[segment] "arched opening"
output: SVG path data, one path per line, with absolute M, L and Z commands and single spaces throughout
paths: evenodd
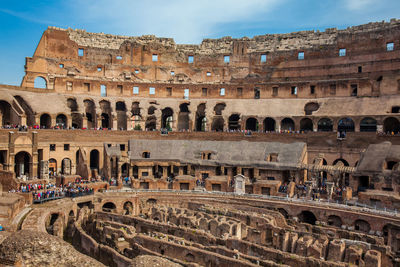
M 311 119 L 309 118 L 303 118 L 300 122 L 300 131 L 306 132 L 311 131 L 313 131 L 313 123 Z
M 185 260 L 187 262 L 194 262 L 195 260 L 195 258 L 193 254 L 189 253 L 187 255 L 186 253 Z
M 251 117 L 246 120 L 246 128 L 244 129 L 248 130 L 253 131 L 258 131 L 258 120 L 255 118 Z
M 34 126 L 36 122 L 35 119 L 35 115 L 31 107 L 24 99 L 24 98 L 18 95 L 15 95 L 14 97 L 16 101 L 17 101 L 24 111 L 26 115 L 27 125 L 30 126 Z M 1 120 L 0 122 L 1 124 Z
M 367 118 L 363 118 L 360 123 L 360 132 L 376 132 L 377 128 L 377 121 L 374 119 L 370 117 L 365 117 Z
M 240 121 L 240 115 L 238 114 L 233 114 L 229 117 L 229 121 L 228 124 L 229 130 L 241 130 Z
M 29 153 L 24 151 L 21 151 L 15 155 L 15 167 L 14 171 L 16 175 L 17 179 L 18 178 L 23 176 L 30 177 L 30 167 L 31 157 Z
M 117 122 L 117 128 L 120 130 L 126 130 L 127 128 L 127 116 L 126 111 L 127 111 L 126 107 L 125 102 L 121 101 L 117 101 L 119 102 L 116 102 L 116 106 Z
M 50 159 L 49 160 L 49 165 L 48 163 L 49 169 L 49 175 L 52 177 L 56 175 L 57 175 L 57 160 L 53 158 L 52 158 Z
M 294 131 L 295 129 L 295 124 L 293 120 L 289 118 L 286 118 L 281 121 L 281 130 L 284 131 Z
M 215 105 L 214 109 L 215 115 L 222 115 L 222 111 L 225 109 L 226 105 L 225 103 L 219 103 Z
M 156 205 L 157 204 L 157 200 L 153 198 L 149 198 L 146 202 L 146 204 L 151 205 Z
M 224 120 L 222 116 L 214 116 L 211 127 L 212 132 L 213 131 L 222 132 L 224 129 Z
M 70 107 L 71 112 L 78 112 L 78 105 L 76 99 L 72 98 L 68 98 L 67 101 L 67 105 L 69 109 Z
M 121 167 L 121 175 L 124 177 L 129 177 L 129 165 L 128 163 L 124 163 Z
M 371 229 L 371 228 L 370 224 L 366 221 L 361 219 L 357 219 L 359 220 L 356 220 L 354 224 L 354 228 L 356 231 L 360 231 L 365 233 L 369 233 Z
M 396 134 L 398 133 L 400 129 L 400 125 L 399 120 L 393 117 L 389 117 L 384 120 L 384 132 L 390 133 L 394 133 Z
M 311 103 L 307 103 L 304 108 L 305 114 L 306 115 L 312 115 L 313 112 L 318 110 L 319 108 L 319 104 L 315 102 L 309 102 Z
M 85 112 L 85 116 L 87 120 L 87 128 L 91 129 L 96 128 L 97 123 L 96 122 L 96 110 L 94 102 L 91 100 L 84 100 Z
M 105 129 L 113 128 L 112 127 L 112 116 L 111 111 L 112 113 L 110 102 L 106 101 L 107 100 L 103 100 L 98 104 L 100 104 L 101 114 L 101 127 Z
M 342 219 L 338 216 L 334 215 L 330 215 L 329 217 L 328 215 L 328 219 L 327 221 L 328 225 L 338 227 L 340 228 L 342 225 Z
M 47 89 L 47 82 L 45 78 L 40 76 L 37 76 L 34 81 L 34 88 Z
M 72 128 L 77 129 L 81 129 L 83 124 L 82 118 L 82 114 L 78 113 L 77 114 L 76 112 L 71 114 L 72 124 Z
M 45 129 L 50 129 L 51 127 L 51 119 L 50 115 L 49 115 L 45 113 L 40 116 L 40 128 Z
M 90 168 L 93 170 L 99 170 L 99 151 L 97 149 L 93 149 L 92 151 L 91 149 L 90 156 Z
M 102 211 L 105 212 L 109 212 L 114 213 L 116 209 L 116 205 L 112 202 L 106 202 L 102 207 Z
M 66 129 L 68 127 L 67 122 L 67 117 L 63 114 L 59 114 L 56 118 L 56 126 L 60 128 L 61 129 Z
M 300 222 L 307 223 L 313 225 L 315 225 L 315 223 L 317 220 L 315 215 L 310 211 L 302 211 L 298 216 Z
M 358 191 L 360 192 L 365 191 L 365 190 L 370 188 L 370 177 L 368 176 L 359 176 L 358 179 Z
M 162 115 L 161 128 L 166 129 L 169 131 L 172 131 L 173 123 L 173 110 L 170 108 L 168 107 L 162 110 Z
M 281 208 L 278 208 L 279 213 L 280 213 L 285 217 L 283 218 L 288 219 L 289 218 L 289 214 L 288 213 L 285 209 Z
M 58 218 L 59 218 L 59 214 L 57 213 L 53 213 L 47 218 L 46 222 L 45 227 L 46 225 L 46 230 L 50 235 L 54 235 L 54 225 Z
M 189 104 L 187 103 L 182 103 L 179 107 L 180 111 L 178 115 L 178 129 L 179 131 L 184 130 L 189 130 L 189 107 L 188 109 Z
M 264 131 L 267 132 L 274 132 L 276 128 L 276 123 L 274 119 L 268 117 L 264 119 Z
M 0 123 L 0 127 L 2 126 L 15 124 L 16 125 L 20 123 L 20 120 L 18 116 L 11 107 L 11 106 L 8 102 L 1 100 L 0 101 L 0 119 L 1 119 Z
M 389 236 L 390 225 L 387 225 L 387 224 L 382 228 L 382 232 L 384 239 L 384 244 L 386 244 L 387 246 L 388 242 Z
M 128 201 L 126 202 L 125 202 L 123 206 L 124 214 L 125 215 L 132 215 L 133 213 L 133 206 L 132 202 Z
M 62 161 L 62 168 L 61 170 L 62 174 L 67 175 L 71 175 L 72 173 L 72 161 L 68 158 L 64 158 Z
M 198 105 L 196 113 L 196 131 L 206 131 L 207 129 L 207 120 L 205 115 L 206 104 L 204 103 L 202 103 Z
M 326 132 L 330 132 L 333 131 L 333 123 L 331 119 L 327 118 L 323 118 L 318 121 L 318 131 Z
M 148 116 L 146 120 L 145 125 L 146 130 L 151 131 L 155 130 L 156 128 L 156 116 L 152 115 L 150 116 Z
M 353 120 L 350 118 L 343 118 L 339 120 L 338 125 L 338 132 L 354 132 L 354 128 L 355 129 Z

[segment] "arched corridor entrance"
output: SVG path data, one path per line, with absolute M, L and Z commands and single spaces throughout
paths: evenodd
M 329 132 L 333 131 L 333 123 L 331 119 L 327 118 L 323 118 L 318 121 L 318 131 Z
M 392 132 L 396 134 L 398 133 L 400 129 L 400 125 L 399 120 L 393 117 L 389 117 L 384 120 L 384 132 L 391 133 L 393 133 Z
M 19 177 L 25 176 L 30 177 L 31 157 L 31 156 L 28 152 L 22 151 L 15 155 L 15 166 L 14 171 L 16 175 L 17 179 Z
M 240 122 L 240 115 L 238 114 L 232 114 L 229 118 L 229 122 L 228 124 L 229 130 L 241 130 L 240 124 L 239 120 Z
M 248 118 L 246 121 L 246 128 L 244 129 L 248 130 L 253 131 L 258 131 L 258 122 L 256 118 Z
M 67 117 L 63 114 L 59 114 L 56 118 L 56 126 L 57 126 L 61 129 L 66 129 L 68 127 L 67 122 Z
M 315 225 L 315 223 L 317 220 L 315 215 L 310 211 L 302 211 L 298 216 L 300 222 L 307 223 L 313 225 Z
M 309 118 L 303 118 L 300 122 L 300 131 L 306 132 L 313 131 L 313 123 L 311 119 Z
M 173 110 L 170 108 L 168 107 L 162 110 L 162 115 L 161 128 L 166 129 L 169 131 L 172 131 L 173 125 Z
M 51 127 L 51 119 L 50 115 L 49 115 L 45 113 L 40 116 L 40 128 L 45 129 L 50 129 Z
M 284 131 L 294 131 L 295 129 L 295 124 L 293 120 L 289 118 L 286 118 L 281 121 L 281 130 Z
M 276 123 L 274 119 L 272 118 L 265 118 L 264 121 L 264 132 L 274 132 L 276 128 Z

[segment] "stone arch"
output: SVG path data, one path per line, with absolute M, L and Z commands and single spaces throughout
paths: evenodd
M 180 110 L 178 116 L 178 129 L 179 131 L 184 130 L 189 130 L 190 126 L 189 125 L 189 112 L 190 114 L 189 108 L 189 104 L 191 103 L 182 103 L 181 105 L 180 103 L 179 110 Z
M 317 220 L 317 219 L 313 212 L 306 210 L 304 210 L 298 215 L 299 221 L 303 223 L 307 223 L 313 225 L 315 225 L 315 223 Z
M 364 117 L 360 122 L 360 132 L 376 132 L 377 128 L 377 122 L 374 118 L 368 117 Z
M 215 115 L 222 115 L 223 110 L 225 109 L 226 105 L 225 103 L 217 103 L 214 108 Z
M 259 126 L 258 124 L 258 120 L 256 118 L 252 117 L 251 117 L 246 120 L 246 125 L 245 129 L 247 130 L 254 131 L 258 131 Z
M 281 130 L 284 131 L 294 131 L 295 129 L 295 125 L 294 121 L 290 118 L 284 118 L 281 122 Z
M 13 96 L 20 105 L 24 111 L 26 115 L 27 123 L 28 126 L 34 126 L 36 122 L 35 119 L 35 114 L 32 109 L 30 105 L 26 102 L 24 98 L 18 95 Z M 1 110 L 0 112 L 1 114 Z M 0 122 L 1 124 L 1 120 Z
M 30 177 L 31 173 L 30 174 L 31 160 L 31 154 L 25 151 L 20 151 L 15 155 L 14 160 L 15 163 L 14 172 L 15 173 L 17 178 L 22 176 L 24 175 L 28 177 Z
M 62 161 L 61 173 L 65 175 L 71 175 L 72 173 L 72 163 L 71 159 L 68 158 L 64 158 Z
M 338 122 L 338 132 L 353 132 L 355 131 L 355 127 L 354 122 L 351 118 L 345 117 L 346 118 L 341 118 Z
M 315 102 L 311 102 L 307 103 L 304 107 L 305 115 L 312 115 L 313 112 L 318 110 L 319 108 L 319 104 Z
M 309 118 L 303 118 L 300 122 L 300 131 L 308 132 L 309 131 L 313 131 L 313 121 Z
M 229 117 L 228 122 L 228 129 L 231 130 L 241 130 L 240 121 L 240 115 L 238 114 L 233 114 Z
M 112 202 L 107 202 L 105 203 L 104 203 L 102 207 L 102 211 L 105 212 L 115 213 L 116 209 L 116 205 Z
M 384 120 L 384 132 L 389 132 L 398 133 L 400 130 L 400 124 L 398 119 L 393 117 L 389 117 Z
M 339 227 L 339 228 L 341 227 L 343 223 L 341 218 L 339 216 L 335 215 L 331 215 L 329 216 L 328 217 L 327 224 L 331 226 Z
M 276 128 L 276 123 L 274 119 L 269 117 L 268 117 L 264 119 L 264 132 L 274 132 Z
M 37 76 L 34 81 L 34 88 L 47 89 L 47 82 L 46 78 L 45 78 L 41 76 Z
M 150 205 L 154 205 L 157 204 L 157 200 L 153 198 L 149 198 L 148 200 L 147 198 L 146 204 Z
M 96 112 L 95 102 L 89 99 L 85 99 L 87 100 L 84 100 L 85 112 L 85 116 L 87 120 L 87 128 L 92 129 L 92 128 L 96 128 L 97 123 Z
M 122 130 L 126 130 L 127 128 L 127 113 L 126 115 L 127 110 L 126 105 L 124 101 L 118 101 L 117 103 L 116 101 L 116 105 L 117 123 L 117 129 Z
M 71 112 L 78 112 L 78 106 L 77 102 L 75 98 L 68 98 L 67 101 L 67 105 L 69 109 L 70 107 Z
M 124 215 L 132 215 L 133 213 L 133 205 L 131 201 L 126 201 L 123 205 Z
M 156 110 L 157 110 L 157 108 L 153 106 L 150 106 L 148 109 L 148 115 L 154 115 Z
M 162 115 L 161 128 L 166 129 L 169 131 L 172 131 L 173 127 L 173 109 L 169 107 L 167 107 L 162 110 Z
M 45 113 L 40 116 L 40 128 L 45 129 L 50 129 L 51 127 L 51 116 L 49 114 Z
M 57 125 L 60 129 L 64 129 L 68 128 L 68 125 L 67 116 L 63 114 L 58 114 L 56 118 L 56 127 Z
M 106 100 L 103 100 L 99 102 L 101 111 L 101 127 L 106 129 L 111 128 L 112 128 L 112 111 L 110 102 Z
M 49 168 L 50 176 L 53 176 L 57 174 L 58 167 L 57 164 L 57 160 L 53 158 L 49 159 L 49 166 L 48 164 Z
M 11 106 L 7 101 L 1 100 L 0 101 L 0 114 L 2 119 L 0 122 L 0 127 L 5 125 L 18 124 L 20 123 L 20 119 L 19 117 L 14 111 Z
M 68 98 L 67 101 L 67 105 L 70 109 L 71 113 L 72 124 L 71 124 L 73 128 L 78 129 L 82 128 L 83 124 L 82 115 L 79 111 L 79 108 L 77 102 L 75 98 Z
M 206 104 L 204 103 L 202 103 L 197 106 L 196 117 L 196 128 L 195 126 L 196 131 L 206 131 L 207 129 L 207 122 L 206 113 L 205 108 L 206 110 Z
M 326 132 L 330 132 L 333 131 L 333 123 L 331 119 L 327 118 L 321 118 L 318 122 L 318 131 Z
M 371 228 L 370 224 L 366 221 L 361 219 L 357 219 L 354 223 L 354 229 L 357 231 L 366 232 L 364 233 L 369 233 L 371 229 Z

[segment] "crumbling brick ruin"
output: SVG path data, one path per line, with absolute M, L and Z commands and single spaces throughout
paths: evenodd
M 2 197 L 0 223 L 9 231 L 30 230 L 65 238 L 81 251 L 106 265 L 126 266 L 143 254 L 160 257 L 171 265 L 198 266 L 279 266 L 398 266 L 400 247 L 400 221 L 396 211 L 400 208 L 400 20 L 393 19 L 389 22 L 370 23 L 341 30 L 310 31 L 239 38 L 204 39 L 200 45 L 176 44 L 173 39 L 151 36 L 130 37 L 50 27 L 44 32 L 32 57 L 26 58 L 25 75 L 20 86 L 0 85 L 0 183 L 4 192 L 11 192 Z M 22 186 L 32 184 L 69 184 L 82 178 L 95 192 L 91 196 L 53 200 L 43 205 L 23 206 L 35 202 L 31 193 L 17 192 Z M 10 264 L 23 264 L 17 256 L 2 253 L 0 257 Z

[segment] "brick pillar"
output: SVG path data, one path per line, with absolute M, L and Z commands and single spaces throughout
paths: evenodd
M 179 174 L 180 176 L 183 175 L 183 167 L 181 166 L 179 166 Z
M 162 166 L 163 171 L 162 176 L 162 178 L 167 178 L 168 176 L 168 166 Z
M 83 116 L 82 121 L 82 128 L 88 128 L 88 121 L 86 116 Z

